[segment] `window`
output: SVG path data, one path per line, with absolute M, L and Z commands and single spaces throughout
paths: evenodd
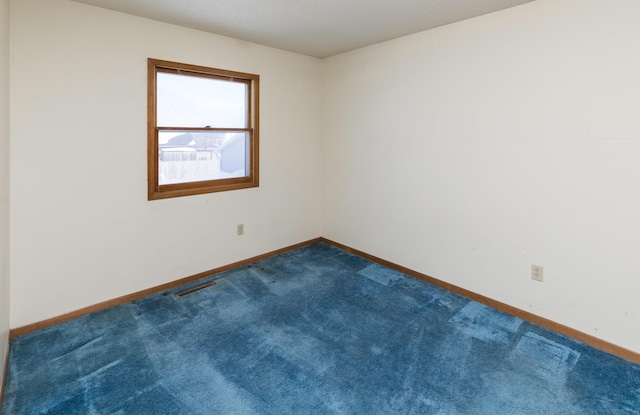
M 148 196 L 150 200 L 246 188 L 258 186 L 258 101 L 259 75 L 249 74 L 152 59 L 148 59 Z

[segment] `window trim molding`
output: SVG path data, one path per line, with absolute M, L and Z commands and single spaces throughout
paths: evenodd
M 147 166 L 148 200 L 153 200 L 257 187 L 259 186 L 259 75 L 155 59 L 148 57 L 147 82 Z M 234 178 L 160 185 L 159 180 L 159 156 L 158 131 L 163 129 L 156 124 L 157 94 L 156 80 L 158 72 L 182 74 L 192 76 L 201 76 L 209 78 L 242 82 L 248 85 L 249 90 L 247 114 L 247 128 L 242 130 L 249 131 L 249 176 Z M 193 128 L 198 131 L 207 130 L 215 131 L 219 128 Z M 190 128 L 176 127 L 183 130 Z

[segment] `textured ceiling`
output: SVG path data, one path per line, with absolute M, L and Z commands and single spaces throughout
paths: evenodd
M 529 2 L 533 0 L 180 0 L 74 0 L 82 3 L 214 33 L 294 52 L 322 58 L 410 34 Z

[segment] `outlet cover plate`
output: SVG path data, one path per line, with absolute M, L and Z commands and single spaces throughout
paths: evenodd
M 535 280 L 536 281 L 543 282 L 543 267 L 539 265 L 532 264 L 531 267 L 531 279 Z

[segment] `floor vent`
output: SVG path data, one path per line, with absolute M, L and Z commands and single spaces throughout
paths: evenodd
M 202 284 L 186 290 L 175 294 L 177 298 L 178 297 L 182 297 L 193 293 L 212 286 L 216 284 L 214 282 L 210 282 L 208 283 Z

